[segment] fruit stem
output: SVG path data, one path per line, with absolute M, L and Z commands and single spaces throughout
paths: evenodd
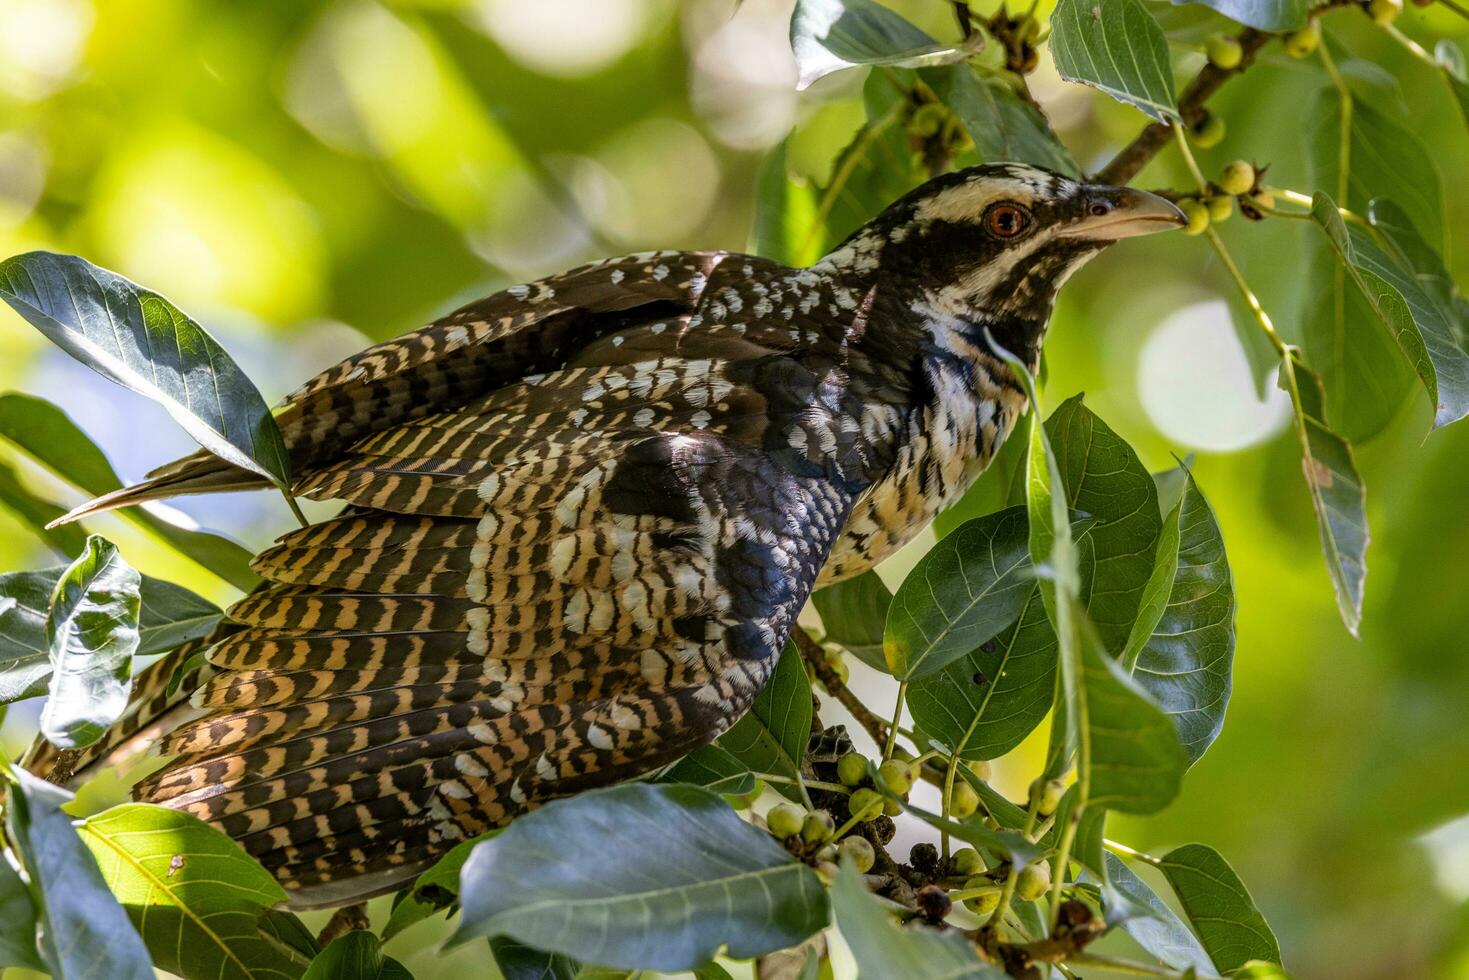
M 298 521 L 301 527 L 306 527 L 310 526 L 310 522 L 305 516 L 295 498 L 288 490 L 282 488 L 282 494 L 288 505 L 292 513 Z
M 1156 857 L 1111 840 L 1103 838 L 1103 846 L 1107 849 L 1122 856 L 1142 861 L 1156 867 L 1161 866 L 1162 860 Z
M 1201 197 L 1206 195 L 1208 190 L 1208 182 L 1204 177 L 1196 161 L 1188 144 L 1186 135 L 1181 124 L 1177 120 L 1173 120 L 1172 125 L 1175 138 L 1186 164 L 1198 187 Z
M 899 683 L 893 717 L 888 727 L 888 732 L 883 754 L 883 761 L 886 761 L 892 757 L 896 744 L 897 732 L 901 719 L 908 683 L 906 679 Z
M 1009 871 L 1001 889 L 999 901 L 986 923 L 986 927 L 998 935 L 998 930 L 1009 908 L 1017 886 L 1021 865 L 1013 859 L 1010 863 Z
M 840 784 L 811 780 L 798 780 L 776 774 L 761 772 L 750 773 L 757 779 L 774 784 L 804 786 L 809 788 L 849 795 L 852 790 L 848 787 Z
M 1288 347 L 1276 331 L 1270 318 L 1260 303 L 1258 298 L 1246 281 L 1212 225 L 1204 232 L 1228 272 L 1235 283 L 1247 305 L 1262 328 L 1279 356 L 1285 360 L 1288 356 Z
M 1430 53 L 1415 41 L 1404 34 L 1395 24 L 1381 25 L 1383 30 L 1411 53 L 1438 71 L 1442 71 L 1443 67 Z

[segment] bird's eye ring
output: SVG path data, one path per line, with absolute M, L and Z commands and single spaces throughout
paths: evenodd
M 1024 209 L 1017 205 L 1009 203 L 1000 203 L 990 206 L 984 216 L 984 226 L 989 233 L 1000 239 L 1012 239 L 1023 233 L 1030 226 L 1030 216 Z

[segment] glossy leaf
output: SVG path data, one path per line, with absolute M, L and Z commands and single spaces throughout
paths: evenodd
M 1221 731 L 1231 690 L 1236 606 L 1233 583 L 1220 528 L 1208 503 L 1190 474 L 1184 471 L 1186 479 L 1181 498 L 1165 522 L 1159 544 L 1154 576 L 1150 581 L 1137 623 L 1120 660 L 1124 668 L 1172 719 L 1190 765 L 1198 760 Z
M 1291 396 L 1297 435 L 1302 449 L 1302 466 L 1316 516 L 1323 551 L 1342 619 L 1353 636 L 1359 629 L 1366 572 L 1365 560 L 1369 537 L 1365 507 L 1365 490 L 1356 468 L 1352 447 L 1326 424 L 1323 407 L 1323 390 L 1320 378 L 1293 351 L 1282 367 L 1280 384 Z
M 263 912 L 288 898 L 276 879 L 224 834 L 193 816 L 169 808 L 126 803 L 85 819 L 77 829 L 96 860 L 110 889 L 128 913 L 158 967 L 190 980 L 300 976 L 300 968 L 259 932 L 257 923 Z
M 66 512 L 64 508 L 34 493 L 24 485 L 13 468 L 0 462 L 0 506 L 8 510 L 24 524 L 29 526 L 59 557 L 66 559 L 80 552 L 85 545 L 86 533 L 81 527 L 69 524 L 52 527 L 47 526 Z
M 838 644 L 870 667 L 885 672 L 889 669 L 883 653 L 883 633 L 893 596 L 876 572 L 869 570 L 853 578 L 816 590 L 812 595 L 812 602 L 821 617 L 826 641 Z
M 792 644 L 787 644 L 770 677 L 751 707 L 716 743 L 751 771 L 771 773 L 793 779 L 797 777 L 810 735 L 812 711 L 810 684 L 800 655 Z M 794 786 L 780 785 L 776 789 L 794 798 L 799 798 L 799 791 Z
M 884 637 L 884 652 L 890 672 L 901 680 L 931 675 L 986 642 L 1018 618 L 1033 584 L 1028 543 L 1028 525 L 1024 508 L 1018 507 L 971 521 L 939 541 L 917 563 L 895 593 L 888 611 Z
M 857 966 L 857 980 L 1005 980 L 1003 972 L 980 961 L 974 947 L 954 931 L 938 932 L 922 926 L 905 927 L 899 924 L 880 900 L 867 891 L 861 876 L 849 860 L 844 860 L 832 886 L 831 895 L 837 924 L 852 953 Z
M 1469 123 L 1469 72 L 1463 52 L 1455 42 L 1447 39 L 1440 39 L 1435 46 L 1435 58 L 1444 70 L 1446 80 L 1466 122 Z
M 473 839 L 460 842 L 418 877 L 393 908 L 388 922 L 382 930 L 382 938 L 386 942 L 405 929 L 453 905 L 458 900 L 461 871 L 470 854 L 478 844 L 493 837 L 499 830 Z
M 1073 176 L 1079 175 L 1079 169 L 1039 111 L 1020 97 L 1012 86 L 1000 78 L 980 76 L 966 64 L 920 69 L 919 76 L 960 120 L 973 141 L 982 160 L 988 162 L 1016 161 L 1032 164 Z
M 159 402 L 200 445 L 229 462 L 255 472 L 284 488 L 290 486 L 289 465 L 280 432 L 260 393 L 219 344 L 206 331 L 160 295 L 75 256 L 32 251 L 0 262 L 0 298 L 67 353 L 110 380 Z
M 317 955 L 301 980 L 413 980 L 412 975 L 402 964 L 382 952 L 380 939 L 369 932 L 355 930 L 335 940 Z
M 1085 405 L 1080 394 L 1065 402 L 1052 413 L 1045 426 L 1066 492 L 1066 501 L 1072 511 L 1092 517 L 1096 522 L 1087 535 L 1094 554 L 1093 582 L 1086 609 L 1107 650 L 1114 655 L 1124 650 L 1153 568 L 1153 558 L 1162 523 L 1154 480 L 1133 449 Z
M 145 656 L 169 652 L 187 643 L 207 636 L 221 621 L 224 614 L 219 607 L 177 584 L 144 576 L 140 582 L 139 645 L 135 656 Z
M 1050 47 L 1058 71 L 1063 79 L 1088 84 L 1125 103 L 1131 104 L 1162 123 L 1178 116 L 1166 37 L 1141 0 L 1059 0 L 1051 17 Z
M 797 0 L 791 20 L 790 39 L 799 74 L 797 89 L 804 89 L 823 76 L 845 68 L 869 65 L 910 66 L 942 63 L 967 57 L 967 52 L 943 45 L 890 9 L 870 0 Z
M 1203 844 L 1189 844 L 1171 851 L 1162 858 L 1160 868 L 1177 896 L 1184 911 L 1218 970 L 1226 975 L 1253 960 L 1282 964 L 1279 943 L 1239 877 L 1217 851 Z
M 37 946 L 37 913 L 30 891 L 11 864 L 8 855 L 0 854 L 0 969 L 7 967 L 22 967 L 38 971 L 45 971 Z
M 1469 415 L 1469 357 L 1459 340 L 1459 325 L 1451 305 L 1451 286 L 1439 296 L 1426 290 L 1416 277 L 1419 271 L 1408 264 L 1405 248 L 1418 256 L 1434 254 L 1418 235 L 1404 212 L 1388 201 L 1373 201 L 1386 225 L 1403 243 L 1395 256 L 1383 251 L 1367 230 L 1343 220 L 1330 196 L 1318 191 L 1313 200 L 1312 215 L 1360 294 L 1391 335 L 1423 384 L 1435 412 L 1435 426 L 1444 425 Z M 1445 272 L 1442 281 L 1449 282 Z
M 29 874 L 38 914 L 41 956 L 53 976 L 70 980 L 153 980 L 155 974 L 146 949 L 124 910 L 111 895 L 95 860 L 60 806 L 72 800 L 71 793 L 15 768 L 17 783 L 8 789 L 6 812 L 9 834 Z
M 688 970 L 706 963 L 724 945 L 730 958 L 749 958 L 796 944 L 828 923 L 827 898 L 815 874 L 762 832 L 741 820 L 718 796 L 689 786 L 629 784 L 557 801 L 517 819 L 497 837 L 476 847 L 461 874 L 462 915 L 456 943 L 478 936 L 507 935 L 537 948 L 611 966 L 669 971 Z M 596 860 L 563 860 L 566 854 L 596 855 Z
M 1174 0 L 1174 3 L 1197 3 L 1210 8 L 1239 23 L 1267 32 L 1287 32 L 1304 26 L 1309 5 L 1308 0 Z
M 548 953 L 523 944 L 507 937 L 495 937 L 490 940 L 490 947 L 504 980 L 575 980 L 581 971 L 580 963 L 564 955 Z
M 47 624 L 47 645 L 53 673 L 40 719 L 41 734 L 60 748 L 80 748 L 98 739 L 121 714 L 128 701 L 133 656 L 139 646 L 140 574 L 124 561 L 116 546 L 95 534 L 87 540 L 87 550 L 63 572 L 53 592 Z
M 93 498 L 120 488 L 123 484 L 102 452 L 61 409 L 41 399 L 17 393 L 0 394 L 0 437 L 62 480 Z M 253 589 L 261 579 L 248 567 L 253 554 L 235 542 L 207 532 L 188 529 L 163 520 L 144 507 L 126 507 L 116 513 L 244 592 Z
M 756 785 L 756 779 L 752 772 L 732 754 L 718 745 L 710 744 L 701 747 L 683 758 L 667 772 L 661 781 L 684 783 L 701 787 L 711 792 L 729 796 L 741 796 L 754 792 Z
M 1147 909 L 1150 914 L 1141 916 L 1114 917 L 1113 908 L 1106 908 L 1106 917 L 1109 925 L 1118 923 L 1143 948 L 1164 963 L 1176 969 L 1184 970 L 1191 969 L 1205 976 L 1214 972 L 1213 962 L 1199 941 L 1167 904 L 1122 861 L 1112 854 L 1107 854 L 1104 858 L 1108 882 L 1117 895 L 1133 906 Z M 1108 897 L 1104 891 L 1104 907 Z

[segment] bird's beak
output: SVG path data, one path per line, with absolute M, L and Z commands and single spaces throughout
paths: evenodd
M 1159 195 L 1127 187 L 1092 186 L 1085 193 L 1083 216 L 1066 235 L 1070 237 L 1107 242 L 1183 227 L 1188 220 L 1177 206 Z

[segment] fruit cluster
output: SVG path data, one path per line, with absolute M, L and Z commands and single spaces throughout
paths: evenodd
M 1199 195 L 1182 198 L 1177 202 L 1188 221 L 1185 232 L 1190 235 L 1200 235 L 1212 225 L 1228 219 L 1233 214 L 1235 201 L 1239 200 L 1242 213 L 1253 219 L 1259 219 L 1273 208 L 1274 200 L 1270 190 L 1260 187 L 1259 178 L 1264 171 L 1243 160 L 1234 160 L 1224 166 L 1217 180 L 1211 182 Z

